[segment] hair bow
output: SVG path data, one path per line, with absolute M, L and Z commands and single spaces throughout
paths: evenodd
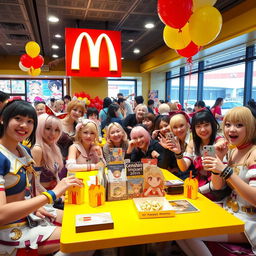
M 190 117 L 192 117 L 199 112 L 201 112 L 207 110 L 210 112 L 211 112 L 208 108 L 204 107 L 202 108 L 197 110 L 197 111 L 190 113 Z
M 190 123 L 190 119 L 188 115 L 188 114 L 183 111 L 179 110 L 175 110 L 177 111 L 171 111 L 169 114 L 169 115 L 171 119 L 174 115 L 181 114 L 185 116 L 183 117 L 185 117 L 187 122 Z
M 81 128 L 83 126 L 87 125 L 89 123 L 93 123 L 95 126 L 97 131 L 98 127 L 97 129 L 97 125 L 93 120 L 87 119 L 86 119 L 82 117 L 83 118 L 79 118 L 78 121 L 78 125 L 77 123 L 75 130 L 76 128 L 76 132 L 78 132 Z
M 59 119 L 62 119 L 66 117 L 67 115 L 67 113 L 55 113 L 50 107 L 46 105 L 45 110 L 48 115 L 50 115 L 54 116 Z

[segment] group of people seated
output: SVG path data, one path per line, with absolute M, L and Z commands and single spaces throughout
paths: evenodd
M 187 255 L 211 255 L 203 241 L 217 241 L 242 243 L 249 242 L 252 246 L 252 250 L 256 253 L 256 236 L 254 231 L 256 226 L 256 196 L 256 152 L 255 148 L 256 132 L 256 107 L 254 101 L 245 107 L 237 107 L 229 111 L 224 117 L 221 131 L 218 122 L 210 109 L 203 107 L 189 115 L 181 110 L 171 110 L 169 104 L 163 103 L 158 108 L 159 115 L 150 113 L 147 106 L 140 102 L 135 106 L 134 113 L 129 114 L 124 117 L 119 110 L 120 106 L 118 100 L 114 102 L 108 99 L 103 102 L 109 101 L 98 114 L 94 109 L 86 109 L 84 102 L 77 100 L 72 100 L 67 104 L 65 113 L 60 116 L 53 111 L 39 115 L 31 104 L 22 100 L 11 100 L 3 106 L 0 116 L 0 191 L 0 254 L 9 255 L 18 253 L 22 250 L 38 249 L 39 254 L 49 254 L 59 250 L 59 244 L 64 196 L 65 190 L 74 185 L 84 186 L 74 175 L 67 175 L 68 172 L 87 171 L 96 170 L 107 165 L 110 160 L 110 154 L 111 148 L 123 148 L 123 159 L 128 159 L 132 162 L 140 161 L 144 158 L 156 158 L 158 166 L 171 172 L 181 179 L 187 179 L 191 170 L 199 182 L 199 191 L 213 201 L 222 203 L 223 207 L 245 222 L 245 233 L 206 238 L 177 241 Z M 203 156 L 203 148 L 207 145 L 214 145 L 216 156 Z M 32 214 L 41 218 L 36 226 L 31 226 L 27 217 Z M 100 144 L 103 135 L 106 139 L 105 145 Z M 91 250 L 80 255 L 93 255 Z M 17 234 L 12 230 L 17 227 L 21 231 Z M 24 140 L 30 148 L 23 146 Z M 56 255 L 66 255 L 59 251 Z

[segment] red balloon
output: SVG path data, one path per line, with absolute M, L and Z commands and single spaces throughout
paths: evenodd
M 199 52 L 202 48 L 201 46 L 197 46 L 194 42 L 191 41 L 189 45 L 186 47 L 182 49 L 178 50 L 177 49 L 177 53 L 183 57 L 187 57 L 188 58 L 193 56 Z
M 188 21 L 192 13 L 193 0 L 158 0 L 158 14 L 162 22 L 169 26 L 173 28 L 180 29 L 185 26 L 185 25 Z
M 32 65 L 34 68 L 35 69 L 41 68 L 44 63 L 44 58 L 40 55 L 36 56 L 38 57 L 33 58 L 33 62 Z
M 20 59 L 20 61 L 24 67 L 29 68 L 32 66 L 33 62 L 33 58 L 32 58 L 28 55 L 27 54 L 23 54 Z

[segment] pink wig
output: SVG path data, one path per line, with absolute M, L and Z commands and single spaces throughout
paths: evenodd
M 45 114 L 40 115 L 38 118 L 38 124 L 36 132 L 36 144 L 37 144 L 41 147 L 43 154 L 43 166 L 47 169 L 54 171 L 55 167 L 55 163 L 59 164 L 58 165 L 58 171 L 60 171 L 61 170 L 63 166 L 63 162 L 61 152 L 58 146 L 57 147 L 57 142 L 60 137 L 62 133 L 62 125 L 60 120 L 56 117 L 45 113 Z M 59 135 L 56 139 L 56 140 L 52 145 L 48 145 L 44 140 L 44 132 L 46 125 L 50 124 L 53 126 L 57 126 L 58 127 L 60 131 Z
M 148 143 L 149 143 L 151 138 L 149 133 L 146 129 L 141 126 L 134 126 L 136 127 L 132 128 L 130 135 L 131 139 L 135 139 L 134 138 L 139 136 L 141 135 L 145 138 Z

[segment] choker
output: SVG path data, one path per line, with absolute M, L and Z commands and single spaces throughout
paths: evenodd
M 237 146 L 237 149 L 240 150 L 248 147 L 252 145 L 251 141 L 250 143 L 248 143 Z

